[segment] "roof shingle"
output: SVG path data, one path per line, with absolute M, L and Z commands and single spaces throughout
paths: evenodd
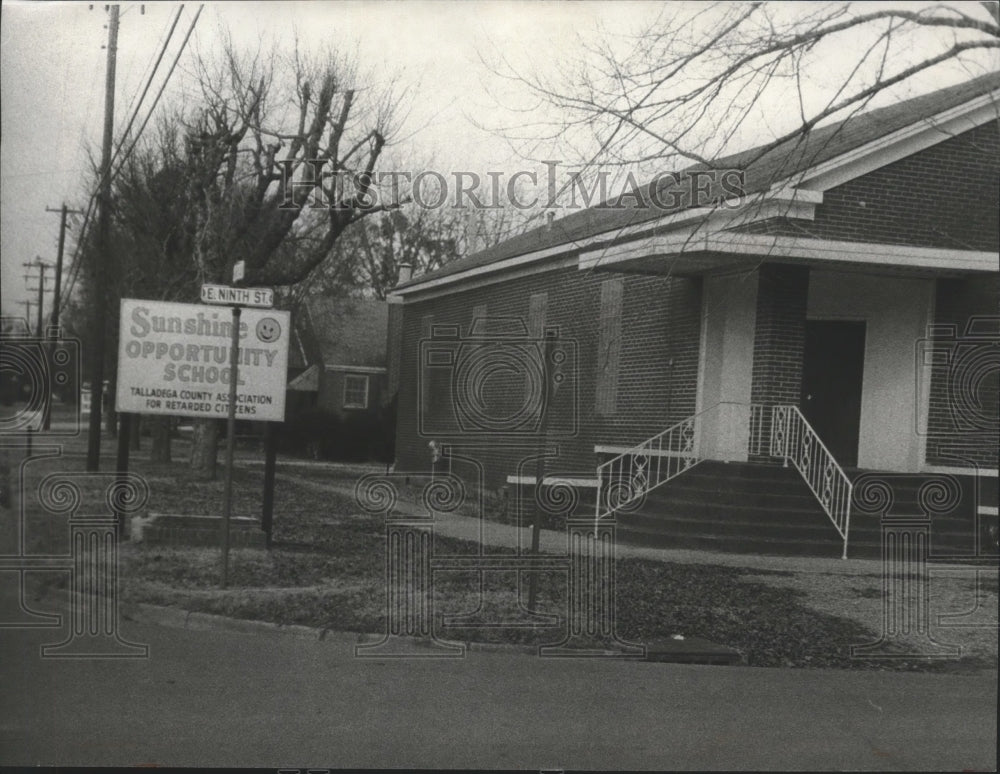
M 305 302 L 312 333 L 318 346 L 323 365 L 386 366 L 386 339 L 388 324 L 388 303 L 375 299 L 312 297 Z
M 775 181 L 812 167 L 921 120 L 957 106 L 1000 87 L 1000 72 L 993 72 L 975 79 L 851 117 L 836 123 L 814 129 L 803 137 L 797 137 L 765 152 L 767 144 L 718 159 L 712 166 L 716 169 L 738 169 L 744 171 L 744 193 L 755 193 L 768 188 Z M 423 274 L 397 286 L 403 288 L 540 250 L 573 243 L 598 234 L 656 219 L 690 206 L 686 204 L 669 209 L 648 205 L 650 190 L 648 185 L 641 191 L 645 201 L 641 204 L 633 199 L 631 206 L 612 207 L 599 205 L 570 214 L 551 223 L 516 236 L 490 248 L 451 262 L 437 270 Z M 682 171 L 681 175 L 708 168 L 702 164 L 695 164 Z M 661 177 L 660 200 L 667 189 L 663 187 Z

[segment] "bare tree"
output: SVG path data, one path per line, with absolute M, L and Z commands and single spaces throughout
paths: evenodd
M 458 250 L 461 255 L 467 255 L 491 248 L 510 238 L 523 233 L 538 225 L 543 215 L 543 209 L 536 205 L 529 208 L 507 206 L 469 209 L 455 214 L 455 227 L 458 232 Z
M 548 138 L 574 150 L 581 166 L 654 164 L 658 170 L 678 169 L 693 163 L 708 166 L 723 153 L 757 144 L 755 134 L 765 121 L 773 131 L 757 150 L 757 158 L 780 146 L 804 137 L 826 119 L 843 119 L 866 107 L 879 94 L 936 67 L 951 67 L 979 75 L 999 67 L 1000 30 L 996 2 L 975 2 L 887 5 L 840 3 L 669 3 L 633 36 L 604 35 L 587 44 L 578 59 L 563 63 L 554 76 L 522 71 L 501 55 L 489 65 L 496 74 L 523 87 L 534 100 L 533 113 L 544 117 L 528 125 L 519 114 L 516 133 L 509 126 L 504 133 L 515 142 Z M 761 114 L 764 103 L 772 106 L 771 115 Z
M 454 225 L 442 216 L 442 211 L 411 206 L 406 209 L 387 212 L 354 224 L 347 230 L 334 248 L 336 259 L 317 267 L 310 289 L 336 293 L 337 287 L 382 299 L 398 283 L 401 264 L 409 264 L 418 272 L 433 270 L 458 257 L 458 235 Z
M 229 42 L 218 60 L 196 59 L 197 99 L 182 111 L 179 159 L 184 188 L 185 212 L 176 214 L 189 236 L 193 285 L 227 280 L 235 260 L 245 260 L 247 283 L 286 286 L 302 281 L 329 256 L 336 241 L 351 224 L 370 214 L 395 208 L 396 203 L 381 198 L 374 175 L 383 150 L 392 141 L 401 102 L 393 83 L 377 88 L 373 77 L 361 73 L 355 60 L 330 53 L 312 60 L 295 52 L 289 59 L 275 53 L 243 55 Z M 190 467 L 206 477 L 215 477 L 218 421 L 198 420 Z
M 300 286 L 302 295 L 334 295 L 357 294 L 384 299 L 399 281 L 401 265 L 410 265 L 415 276 L 438 269 L 452 261 L 490 247 L 526 229 L 531 224 L 527 215 L 508 207 L 484 209 L 472 207 L 454 208 L 424 208 L 411 203 L 403 208 L 382 213 L 351 225 L 334 246 L 331 260 L 319 264 Z
M 114 181 L 114 197 L 111 223 L 115 271 L 116 296 L 187 301 L 197 296 L 197 274 L 191 258 L 194 238 L 194 229 L 184 194 L 186 185 L 178 125 L 164 116 L 157 124 L 155 134 L 147 141 L 141 143 L 123 162 Z M 172 457 L 171 432 L 172 418 L 158 415 L 149 421 L 152 438 L 150 460 L 156 462 L 170 462 Z M 132 428 L 138 440 L 138 417 L 133 417 Z

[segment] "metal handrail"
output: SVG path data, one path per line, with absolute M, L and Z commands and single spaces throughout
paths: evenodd
M 618 510 L 624 510 L 651 491 L 693 467 L 703 460 L 697 449 L 701 433 L 701 425 L 706 415 L 725 406 L 744 407 L 749 405 L 735 402 L 720 402 L 680 421 L 597 466 L 597 487 L 595 507 L 595 530 L 599 521 Z
M 773 455 L 783 457 L 786 465 L 791 461 L 843 539 L 842 558 L 846 559 L 850 524 L 850 514 L 853 484 L 796 405 L 774 405 L 771 427 L 771 451 Z
M 597 486 L 595 506 L 595 531 L 600 520 L 619 510 L 624 510 L 653 490 L 705 460 L 699 453 L 702 425 L 707 414 L 726 406 L 739 407 L 748 409 L 749 429 L 747 451 L 750 456 L 768 456 L 781 459 L 786 468 L 790 460 L 843 539 L 842 558 L 846 558 L 850 520 L 852 483 L 797 407 L 793 405 L 772 405 L 720 402 L 673 425 L 597 466 Z

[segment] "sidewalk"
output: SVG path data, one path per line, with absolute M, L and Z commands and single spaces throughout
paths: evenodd
M 780 556 L 766 556 L 751 554 L 734 554 L 686 549 L 652 548 L 619 544 L 615 548 L 619 558 L 630 557 L 677 563 L 740 567 L 750 570 L 784 570 L 803 573 L 854 575 L 873 575 L 882 573 L 881 560 Z M 481 542 L 486 545 L 510 548 L 520 547 L 525 550 L 530 546 L 530 530 L 459 514 L 441 512 L 436 514 L 435 529 L 437 534 L 458 539 Z M 323 483 L 281 470 L 280 464 L 276 477 L 293 481 L 299 485 L 336 494 L 353 499 L 355 495 L 354 487 L 344 483 Z M 561 553 L 566 551 L 566 533 L 558 531 L 543 529 L 541 533 L 540 548 L 542 552 Z M 416 503 L 401 498 L 396 504 L 396 512 L 405 516 L 425 516 L 426 512 Z M 297 462 L 285 465 L 317 467 L 330 464 Z M 353 466 L 360 472 L 371 472 L 371 467 Z M 337 465 L 337 471 L 352 470 L 352 467 Z
M 873 633 L 883 632 L 885 568 L 881 560 L 735 554 L 684 549 L 652 548 L 619 544 L 615 548 L 618 559 L 639 559 L 678 564 L 731 567 L 740 571 L 739 580 L 789 590 L 799 595 L 804 604 L 819 613 L 857 622 Z M 987 586 L 997 575 L 997 566 L 970 568 L 959 565 L 936 564 L 929 568 L 929 585 L 926 589 L 932 635 L 936 640 L 961 647 L 963 653 L 980 656 L 995 663 L 998 645 L 996 622 L 996 593 Z M 530 530 L 461 514 L 440 512 L 435 515 L 434 528 L 437 535 L 527 552 L 531 538 Z M 354 487 L 349 482 L 324 483 L 288 472 L 280 469 L 277 478 L 353 500 L 355 496 Z M 543 529 L 540 534 L 540 551 L 563 555 L 567 550 L 566 532 Z M 939 624 L 937 615 L 956 615 L 978 606 L 981 612 L 975 619 L 951 626 Z M 427 516 L 422 506 L 404 498 L 402 492 L 394 510 L 402 516 Z

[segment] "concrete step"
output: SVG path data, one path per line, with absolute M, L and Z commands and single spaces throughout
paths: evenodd
M 141 542 L 153 545 L 193 546 L 221 546 L 221 537 L 219 529 L 168 527 L 151 526 L 144 529 Z M 231 547 L 236 548 L 246 547 L 259 548 L 264 548 L 266 543 L 266 536 L 262 530 L 239 529 L 230 531 L 229 543 Z
M 648 547 L 689 549 L 715 551 L 730 553 L 749 553 L 765 555 L 781 555 L 831 557 L 840 557 L 842 545 L 838 542 L 828 541 L 807 541 L 799 539 L 768 539 L 760 537 L 747 538 L 727 535 L 716 532 L 706 532 L 690 534 L 641 533 L 620 529 L 618 533 L 618 539 L 622 544 Z
M 134 539 L 145 543 L 159 545 L 222 546 L 222 516 L 205 515 L 164 514 L 152 513 L 146 518 L 132 520 L 131 528 Z M 260 529 L 260 520 L 250 517 L 231 517 L 229 535 L 231 547 L 247 547 L 264 548 L 266 543 L 265 533 Z
M 725 463 L 706 460 L 649 493 L 636 510 L 617 512 L 618 534 L 624 544 L 772 554 L 840 556 L 843 541 L 796 469 L 773 463 Z M 975 545 L 975 530 L 983 528 L 982 517 L 976 518 L 976 480 L 969 476 L 956 478 L 963 492 L 956 505 L 944 513 L 934 512 L 931 519 L 930 553 L 971 561 Z M 850 557 L 881 557 L 883 525 L 879 515 L 866 512 L 855 502 L 852 508 L 849 547 Z M 923 517 L 918 494 L 921 488 L 933 475 L 875 474 L 886 477 L 894 496 L 888 515 Z M 575 514 L 587 518 L 593 511 L 594 489 L 580 488 Z M 991 555 L 987 538 L 979 541 L 987 558 Z M 872 471 L 850 470 L 848 475 L 855 479 Z
M 702 463 L 650 493 L 637 511 L 618 513 L 619 532 L 624 542 L 641 545 L 690 547 L 712 550 L 827 556 L 840 554 L 842 539 L 796 470 L 775 465 Z M 931 553 L 971 558 L 978 523 L 969 493 L 974 491 L 974 480 L 959 481 L 963 492 L 958 504 L 946 513 L 932 513 L 930 539 Z M 850 556 L 880 558 L 883 526 L 879 516 L 852 508 L 849 547 Z M 894 499 L 889 515 L 923 516 L 917 503 L 919 488 L 928 480 L 926 476 L 896 477 L 892 480 Z
M 837 533 L 829 520 L 821 520 L 807 513 L 799 523 L 766 521 L 749 519 L 738 519 L 728 514 L 726 519 L 703 518 L 696 515 L 680 516 L 675 515 L 665 516 L 646 513 L 636 514 L 620 513 L 617 518 L 619 531 L 635 534 L 716 534 L 730 537 L 749 538 L 758 537 L 783 540 L 814 539 L 822 541 Z

